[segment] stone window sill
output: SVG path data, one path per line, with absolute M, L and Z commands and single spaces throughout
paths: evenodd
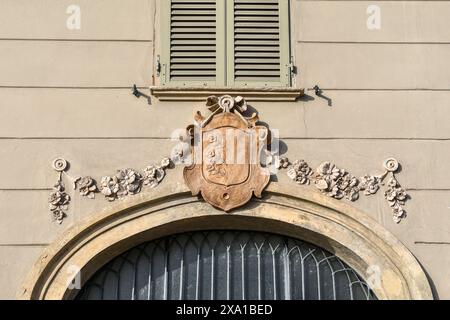
M 206 100 L 207 97 L 212 95 L 219 96 L 223 95 L 242 96 L 248 101 L 295 101 L 304 94 L 304 89 L 294 88 L 259 87 L 251 88 L 236 88 L 218 87 L 214 88 L 210 87 L 170 87 L 159 86 L 150 88 L 151 95 L 157 98 L 161 101 L 195 101 Z

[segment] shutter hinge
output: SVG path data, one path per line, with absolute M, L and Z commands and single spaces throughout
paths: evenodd
M 161 73 L 161 68 L 160 55 L 157 55 L 156 68 L 157 77 L 159 77 Z
M 297 73 L 297 69 L 295 65 L 292 63 L 290 63 L 286 65 L 287 70 L 286 71 L 287 81 L 286 85 L 289 86 L 291 85 L 295 74 Z
M 295 73 L 296 75 L 296 66 L 292 63 L 290 63 L 286 65 L 288 70 L 287 70 L 288 72 L 288 76 L 292 77 Z
M 161 63 L 161 60 L 160 55 L 157 55 L 156 64 L 156 73 L 157 77 L 162 77 L 161 84 L 165 85 L 167 83 L 166 70 L 166 65 L 165 63 Z
M 158 58 L 157 76 L 161 78 L 160 82 L 161 82 L 162 85 L 166 85 L 167 83 L 167 67 L 166 63 L 161 63 Z M 159 68 L 159 72 L 158 70 Z

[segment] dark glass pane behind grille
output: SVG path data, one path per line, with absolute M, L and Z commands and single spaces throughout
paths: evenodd
M 80 292 L 77 299 L 99 300 L 104 299 L 140 300 L 183 299 L 195 300 L 224 299 L 240 300 L 245 299 L 264 300 L 281 299 L 346 299 L 363 300 L 376 298 L 365 282 L 354 271 L 334 255 L 309 243 L 286 237 L 266 233 L 231 231 L 213 231 L 178 234 L 146 243 L 130 250 L 108 263 L 91 278 Z

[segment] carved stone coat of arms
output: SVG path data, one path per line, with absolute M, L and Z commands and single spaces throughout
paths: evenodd
M 208 98 L 207 105 L 213 113 L 207 118 L 198 113 L 194 116 L 196 121 L 190 134 L 193 138 L 192 155 L 193 163 L 184 169 L 184 179 L 193 195 L 201 194 L 204 199 L 212 205 L 225 211 L 229 211 L 248 203 L 253 195 L 261 197 L 262 192 L 269 182 L 270 178 L 270 170 L 261 165 L 260 156 L 267 146 L 268 136 L 267 128 L 257 125 L 258 118 L 255 113 L 250 117 L 244 117 L 242 113 L 246 110 L 246 103 L 240 96 L 235 99 L 229 96 L 224 96 L 220 98 L 214 97 Z

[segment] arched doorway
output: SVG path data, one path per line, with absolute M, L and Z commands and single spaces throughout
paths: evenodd
M 433 299 L 426 275 L 414 257 L 405 246 L 390 233 L 364 213 L 347 204 L 329 198 L 319 193 L 305 189 L 300 193 L 295 189 L 275 184 L 269 185 L 262 200 L 255 199 L 243 207 L 230 213 L 217 210 L 198 198 L 193 198 L 186 189 L 180 190 L 179 183 L 165 185 L 153 193 L 131 198 L 112 207 L 87 218 L 70 229 L 45 250 L 28 275 L 18 293 L 19 299 L 74 299 L 80 290 L 71 290 L 68 286 L 76 276 L 71 271 L 75 265 L 80 271 L 82 287 L 104 266 L 110 261 L 131 249 L 144 243 L 182 233 L 210 230 L 220 230 L 273 233 L 312 244 L 334 255 L 358 274 L 363 280 L 371 278 L 371 267 L 375 266 L 380 273 L 379 285 L 373 288 L 375 296 L 379 299 Z
M 238 231 L 201 231 L 173 235 L 148 242 L 131 249 L 109 262 L 88 281 L 76 298 L 82 300 L 261 300 L 369 300 L 376 299 L 374 293 L 355 271 L 334 255 L 316 246 L 301 240 L 269 233 Z

